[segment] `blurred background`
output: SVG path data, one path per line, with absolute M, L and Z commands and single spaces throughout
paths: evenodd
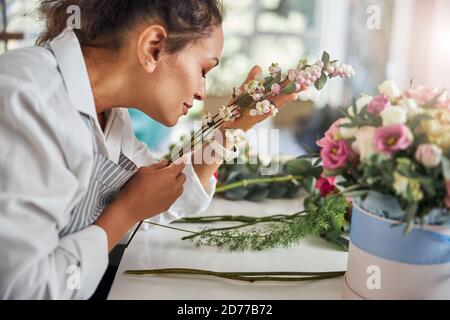
M 286 69 L 296 66 L 299 59 L 306 58 L 316 61 L 325 49 L 334 58 L 352 65 L 358 74 L 354 79 L 343 81 L 331 81 L 318 97 L 314 92 L 308 93 L 315 101 L 299 101 L 285 107 L 276 118 L 261 125 L 266 128 L 279 128 L 281 137 L 280 153 L 298 155 L 303 152 L 302 143 L 314 147 L 315 140 L 322 135 L 327 126 L 338 116 L 337 108 L 349 106 L 353 96 L 363 93 L 376 94 L 377 85 L 388 79 L 394 80 L 402 88 L 408 88 L 411 82 L 450 89 L 450 0 L 231 0 L 224 0 L 226 15 L 224 27 L 225 35 L 225 48 L 220 66 L 208 75 L 208 100 L 197 104 L 188 117 L 184 118 L 176 128 L 165 128 L 134 109 L 130 111 L 138 138 L 148 144 L 154 152 L 164 153 L 172 142 L 178 141 L 179 137 L 190 131 L 192 121 L 198 118 L 203 109 L 214 111 L 228 100 L 232 87 L 241 83 L 249 69 L 256 64 L 267 67 L 273 62 L 278 62 Z M 0 53 L 33 44 L 42 27 L 36 13 L 37 0 L 0 0 Z

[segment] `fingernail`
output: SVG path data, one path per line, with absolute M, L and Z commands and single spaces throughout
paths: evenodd
M 182 157 L 177 159 L 175 162 L 176 165 L 186 164 L 187 160 L 187 156 L 185 155 Z

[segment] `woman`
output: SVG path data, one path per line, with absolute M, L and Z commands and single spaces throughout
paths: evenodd
M 40 38 L 38 46 L 14 51 L 0 57 L 0 178 L 0 297 L 4 299 L 30 298 L 35 299 L 84 299 L 90 297 L 99 283 L 108 263 L 108 253 L 138 221 L 154 217 L 160 222 L 167 222 L 185 215 L 196 214 L 208 208 L 215 187 L 213 175 L 220 164 L 194 164 L 157 162 L 146 147 L 135 139 L 126 108 L 133 106 L 165 126 L 174 126 L 193 104 L 194 99 L 205 99 L 205 77 L 219 62 L 223 44 L 221 3 L 215 0 L 49 0 L 41 3 L 47 28 Z M 267 117 L 243 116 L 227 127 L 247 130 Z M 77 5 L 81 13 L 81 28 L 71 31 L 67 26 L 69 6 Z M 279 107 L 295 98 L 295 94 L 278 96 L 273 102 Z M 248 80 L 260 73 L 260 68 L 256 67 L 250 72 Z M 229 143 L 223 147 L 230 149 L 234 147 Z

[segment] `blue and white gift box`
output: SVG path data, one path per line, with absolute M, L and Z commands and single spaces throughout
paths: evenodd
M 450 226 L 445 224 L 437 225 L 416 225 L 408 235 L 403 235 L 404 225 L 394 220 L 383 217 L 382 211 L 374 213 L 366 210 L 367 206 L 361 203 L 355 202 L 353 208 L 350 236 L 350 241 L 347 272 L 344 279 L 344 287 L 343 298 L 348 299 L 450 299 Z M 377 204 L 379 208 L 388 203 L 390 209 L 395 215 L 399 208 L 385 199 L 378 199 Z M 376 200 L 376 196 L 371 195 L 369 202 Z

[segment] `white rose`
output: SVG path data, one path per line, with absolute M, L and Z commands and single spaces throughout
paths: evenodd
M 407 115 L 408 119 L 412 119 L 412 118 L 420 113 L 420 109 L 418 103 L 413 99 L 404 98 L 399 101 L 399 106 L 403 107 L 407 111 Z
M 372 101 L 373 97 L 368 95 L 363 95 L 356 101 L 357 113 L 358 115 L 366 105 L 367 106 L 371 101 Z M 353 106 L 351 106 L 348 108 L 348 112 L 350 116 L 354 117 L 355 115 L 353 111 Z
M 398 88 L 394 82 L 388 80 L 386 81 L 378 87 L 381 94 L 384 94 L 390 98 L 391 100 L 401 96 L 401 92 Z
M 387 108 L 380 114 L 382 118 L 383 122 L 383 126 L 388 126 L 394 124 L 405 124 L 407 121 L 407 112 L 404 108 L 396 106 L 392 106 Z
M 339 131 L 340 134 L 342 138 L 347 139 L 352 139 L 356 134 L 358 130 L 358 127 L 348 128 L 340 126 Z M 341 124 L 339 125 L 349 124 L 351 123 L 350 119 L 346 118 L 341 122 Z
M 355 137 L 355 141 L 352 145 L 352 149 L 358 154 L 360 155 L 360 160 L 363 161 L 369 158 L 376 153 L 375 135 L 376 129 L 375 127 L 366 126 L 361 128 L 356 132 Z

